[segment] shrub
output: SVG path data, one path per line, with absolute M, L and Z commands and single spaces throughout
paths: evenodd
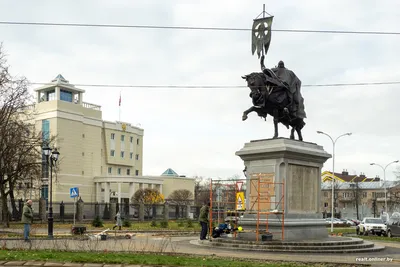
M 151 227 L 157 227 L 157 222 L 154 220 L 152 220 L 150 224 Z
M 194 226 L 193 225 L 193 221 L 189 219 L 187 221 L 187 227 L 189 228 L 193 228 Z
M 131 227 L 132 224 L 131 223 L 129 220 L 130 219 L 127 219 L 123 220 L 123 227 Z
M 179 227 L 183 227 L 184 225 L 184 220 L 178 220 L 177 223 L 178 228 Z
M 160 227 L 163 228 L 168 228 L 168 221 L 164 220 L 160 222 Z
M 97 227 L 103 227 L 103 222 L 100 218 L 99 216 L 96 216 L 94 220 L 92 222 L 92 226 Z

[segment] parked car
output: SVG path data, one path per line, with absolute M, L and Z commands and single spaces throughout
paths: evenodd
M 386 235 L 386 226 L 383 221 L 383 220 L 379 218 L 367 217 L 366 216 L 356 228 L 356 233 L 359 235 L 363 235 L 367 236 L 369 233 L 379 235 L 377 236 Z
M 337 226 L 340 226 L 351 225 L 351 222 L 347 221 L 348 220 L 333 218 L 333 224 Z M 327 226 L 331 225 L 331 218 L 325 218 Z
M 387 236 L 389 237 L 400 236 L 400 217 L 393 217 L 389 219 L 390 220 L 386 223 L 387 231 Z
M 353 226 L 355 226 L 359 224 L 360 222 L 360 221 L 356 219 L 352 219 L 348 218 L 347 220 L 353 223 L 349 223 Z
M 346 224 L 348 224 L 350 226 L 356 226 L 356 223 L 352 220 L 348 219 L 344 219 L 346 220 Z

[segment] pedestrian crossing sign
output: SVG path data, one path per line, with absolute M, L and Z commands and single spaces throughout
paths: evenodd
M 78 197 L 79 195 L 79 189 L 76 187 L 72 188 L 70 188 L 70 197 L 73 198 Z

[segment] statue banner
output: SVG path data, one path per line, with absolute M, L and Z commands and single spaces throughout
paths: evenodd
M 253 56 L 256 50 L 257 52 L 258 58 L 260 58 L 260 55 L 264 48 L 264 53 L 267 54 L 271 40 L 271 28 L 273 20 L 273 16 L 258 19 L 254 19 L 252 30 L 252 54 Z

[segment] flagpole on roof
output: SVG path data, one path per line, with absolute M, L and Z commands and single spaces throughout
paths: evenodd
M 119 104 L 119 122 L 121 122 L 121 92 L 120 90 Z

